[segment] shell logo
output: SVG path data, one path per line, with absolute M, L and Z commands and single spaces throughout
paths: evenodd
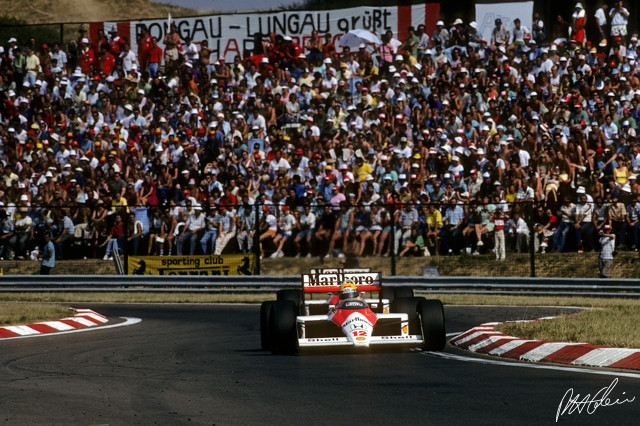
M 407 325 L 403 325 L 402 328 L 402 334 L 405 334 L 405 336 L 408 332 L 408 327 Z
M 359 341 L 365 341 L 366 339 L 366 337 L 358 336 L 360 337 L 356 337 L 356 340 Z

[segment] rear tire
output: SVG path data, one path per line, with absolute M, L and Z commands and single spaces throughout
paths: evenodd
M 400 286 L 395 288 L 395 290 L 394 294 L 395 298 L 409 298 L 414 297 L 414 295 L 413 288 L 408 286 Z
M 297 350 L 297 341 L 298 337 L 297 326 L 297 313 L 295 303 L 289 300 L 279 300 L 274 302 L 270 319 L 271 341 L 270 349 L 273 354 L 284 354 L 288 355 L 295 354 Z
M 382 286 L 381 290 L 380 291 L 380 299 L 385 299 L 389 300 L 389 303 L 392 303 L 395 298 L 395 289 L 394 287 Z
M 260 323 L 261 345 L 262 349 L 267 351 L 271 349 L 271 341 L 272 337 L 271 324 L 271 319 L 273 307 L 276 302 L 274 301 L 266 301 L 261 304 L 260 315 Z
M 390 306 L 398 298 L 410 298 L 414 296 L 413 289 L 408 286 L 383 286 L 381 290 L 380 298 L 389 300 Z
M 406 313 L 408 317 L 409 334 L 416 335 L 421 334 L 420 320 L 418 314 L 418 305 L 425 299 L 418 297 L 399 297 L 394 300 L 393 309 L 393 313 Z
M 423 300 L 418 303 L 418 315 L 420 319 L 424 341 L 423 350 L 430 351 L 442 351 L 446 345 L 446 337 L 444 311 L 443 306 L 440 300 Z
M 286 300 L 291 301 L 295 304 L 297 313 L 302 315 L 302 310 L 304 302 L 304 296 L 302 290 L 292 289 L 286 289 L 282 290 L 277 290 L 277 301 L 284 301 Z

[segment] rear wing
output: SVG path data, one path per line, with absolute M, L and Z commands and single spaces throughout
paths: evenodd
M 378 272 L 370 272 L 369 268 L 362 269 L 311 269 L 310 274 L 302 274 L 302 285 L 304 293 L 331 292 L 338 292 L 342 284 L 346 281 L 351 281 L 357 286 L 359 291 L 381 291 L 381 274 Z

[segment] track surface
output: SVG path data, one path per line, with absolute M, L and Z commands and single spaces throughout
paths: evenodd
M 87 307 L 111 318 L 138 317 L 142 322 L 132 326 L 67 335 L 0 341 L 0 422 L 7 424 L 330 424 L 385 424 L 510 425 L 555 423 L 557 408 L 569 387 L 584 396 L 609 385 L 619 373 L 614 371 L 609 375 L 594 375 L 579 371 L 547 370 L 446 359 L 419 352 L 348 354 L 309 354 L 291 357 L 270 355 L 259 349 L 259 307 L 255 305 L 85 305 L 75 307 Z M 574 412 L 560 417 L 561 424 L 603 424 L 636 425 L 640 416 L 640 378 L 622 376 L 609 398 L 636 397 L 636 402 L 599 408 L 592 414 Z M 448 332 L 462 331 L 486 321 L 533 318 L 571 310 L 554 308 L 456 307 L 445 307 Z M 455 349 L 448 346 L 445 353 L 483 359 Z

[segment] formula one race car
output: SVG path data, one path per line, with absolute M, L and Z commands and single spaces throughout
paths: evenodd
M 414 297 L 412 288 L 404 286 L 382 286 L 380 275 L 367 269 L 321 269 L 302 275 L 302 290 L 289 289 L 277 291 L 277 300 L 262 303 L 260 315 L 261 337 L 262 348 L 276 354 L 291 354 L 310 348 L 343 346 L 357 348 L 367 348 L 375 346 L 392 345 L 408 347 L 419 347 L 424 350 L 441 351 L 446 343 L 443 305 L 439 300 L 428 300 L 422 297 Z M 324 299 L 312 298 L 320 293 L 329 293 L 329 297 Z M 360 293 L 377 294 L 377 297 L 363 298 Z

